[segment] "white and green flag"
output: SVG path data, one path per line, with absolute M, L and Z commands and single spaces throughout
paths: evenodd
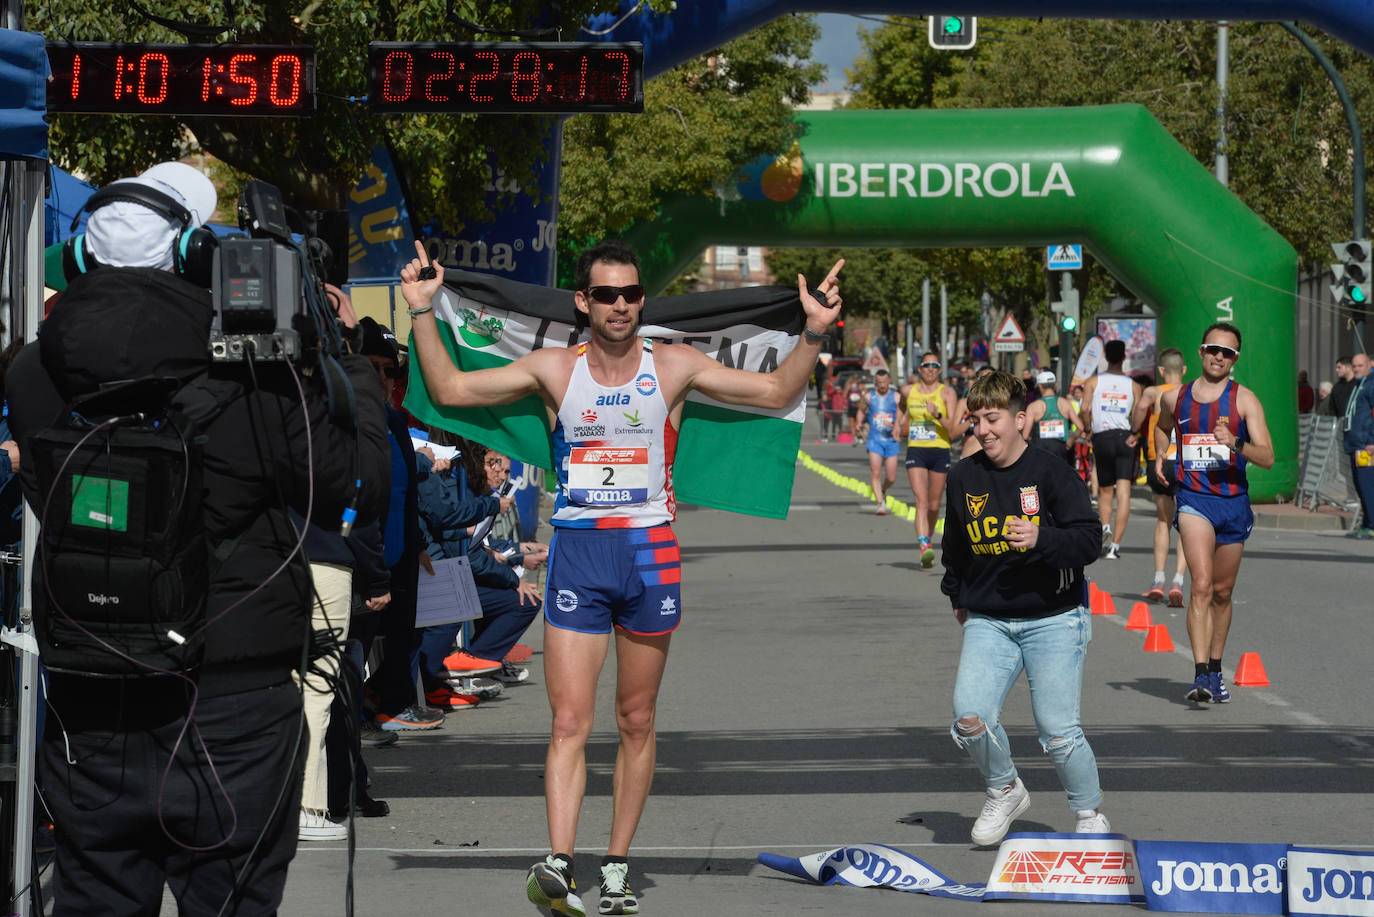
M 773 518 L 786 517 L 805 410 L 804 392 L 790 408 L 774 411 L 721 404 L 693 392 L 684 406 L 674 469 L 674 490 L 677 501 Z M 572 292 L 451 269 L 445 273 L 445 284 L 433 300 L 440 334 L 457 366 L 464 371 L 500 366 L 543 346 L 570 346 L 588 338 L 585 317 L 576 311 Z M 796 290 L 774 285 L 649 299 L 644 307 L 640 334 L 658 340 L 689 343 L 726 365 L 756 371 L 770 372 L 792 351 L 802 330 L 804 315 Z M 551 444 L 544 406 L 536 395 L 495 408 L 453 408 L 431 402 L 417 366 L 412 365 L 405 406 L 418 420 L 477 441 L 528 463 L 551 470 Z

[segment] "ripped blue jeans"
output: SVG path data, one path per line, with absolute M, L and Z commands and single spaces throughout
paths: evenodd
M 1033 619 L 1001 619 L 970 612 L 963 628 L 963 642 L 953 699 L 955 722 L 951 732 L 957 744 L 966 750 L 977 765 L 988 788 L 1009 786 L 1018 776 L 999 715 L 1006 698 L 1022 670 L 1026 671 L 1035 722 L 1042 747 L 1052 760 L 1073 810 L 1098 809 L 1102 799 L 1095 756 L 1080 727 L 1081 685 L 1087 646 L 1091 639 L 1091 618 L 1088 608 L 1080 606 L 1048 617 Z

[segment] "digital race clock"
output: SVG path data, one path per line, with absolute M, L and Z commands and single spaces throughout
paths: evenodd
M 312 47 L 298 46 L 229 44 L 211 45 L 130 44 L 50 42 L 46 48 L 52 73 L 48 87 L 47 106 L 53 112 L 246 116 L 301 116 L 315 111 L 315 53 Z
M 368 91 L 370 103 L 381 112 L 565 113 L 586 112 L 639 112 L 643 110 L 643 46 L 639 43 L 533 43 L 505 42 L 437 43 L 373 42 L 368 47 Z

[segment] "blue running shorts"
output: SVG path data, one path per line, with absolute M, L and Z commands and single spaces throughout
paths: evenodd
M 1178 515 L 1191 514 L 1207 519 L 1215 529 L 1217 545 L 1243 543 L 1249 538 L 1254 522 L 1254 516 L 1247 494 L 1230 497 L 1202 493 L 1179 487 L 1175 494 L 1177 509 L 1175 520 L 1176 528 Z
M 679 626 L 681 614 L 681 575 L 679 546 L 669 524 L 643 528 L 617 529 L 586 529 L 555 527 L 551 545 L 544 606 L 545 621 L 556 627 L 591 634 L 608 634 L 613 626 L 634 634 L 649 636 L 667 634 Z
M 885 459 L 896 457 L 900 454 L 900 445 L 895 439 L 870 436 L 866 440 L 865 446 L 868 452 L 877 454 Z

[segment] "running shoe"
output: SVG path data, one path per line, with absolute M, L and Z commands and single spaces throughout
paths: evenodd
M 881 516 L 888 515 L 888 510 L 886 504 L 878 504 L 876 508 L 875 514 Z
M 634 915 L 639 913 L 637 897 L 627 883 L 628 866 L 624 863 L 610 863 L 601 866 L 599 913 L 603 915 Z
M 1075 833 L 1083 834 L 1092 833 L 1110 833 L 1110 823 L 1104 814 L 1096 810 L 1077 810 L 1076 817 Z
M 1006 834 L 1013 820 L 1029 808 L 1029 794 L 1019 776 L 1010 787 L 1002 789 L 989 788 L 982 812 L 973 825 L 971 837 L 974 844 L 980 846 L 991 846 L 999 843 Z
M 483 677 L 476 677 L 472 678 L 457 678 L 448 680 L 448 686 L 461 693 L 475 695 L 482 700 L 488 700 L 501 694 L 503 690 L 503 684 L 495 679 Z
M 1162 602 L 1165 598 L 1165 591 L 1162 583 L 1155 583 L 1141 595 L 1151 602 Z
M 1184 595 L 1182 590 L 1179 586 L 1175 585 L 1170 588 L 1168 596 L 1168 606 L 1178 608 L 1184 607 Z
M 480 703 L 480 698 L 474 694 L 467 694 L 456 691 L 447 683 L 437 688 L 427 691 L 425 695 L 426 702 L 443 711 L 451 711 L 474 708 Z
M 381 729 L 388 732 L 405 731 L 419 731 L 437 729 L 443 722 L 443 716 L 431 716 L 415 706 L 410 706 L 396 714 L 390 715 L 378 712 L 376 718 Z
M 571 873 L 570 864 L 562 858 L 549 855 L 543 862 L 534 864 L 527 874 L 526 890 L 529 901 L 538 907 L 546 908 L 554 912 L 580 917 L 586 917 L 586 911 L 576 892 L 575 880 Z
M 443 665 L 448 674 L 448 678 L 481 676 L 500 671 L 502 664 L 500 660 L 493 660 L 477 657 L 464 651 L 458 651 L 444 658 Z
M 1210 689 L 1212 703 L 1229 703 L 1232 698 L 1227 689 L 1223 678 L 1221 672 L 1210 672 Z
M 520 643 L 516 643 L 506 655 L 505 659 L 516 664 L 520 664 L 529 660 L 533 654 L 533 648 L 526 644 Z
M 933 565 L 935 558 L 935 552 L 930 544 L 926 543 L 921 553 L 921 564 L 923 569 L 930 569 Z
M 1211 679 L 1209 673 L 1201 673 L 1196 676 L 1193 686 L 1185 695 L 1185 699 L 1197 703 L 1206 703 L 1212 700 L 1211 687 Z
M 529 678 L 529 669 L 503 660 L 502 669 L 494 674 L 493 678 L 504 685 L 514 685 L 522 683 Z
M 1112 530 L 1110 525 L 1102 526 L 1101 543 L 1101 556 L 1106 556 L 1112 542 Z
M 1113 545 L 1109 545 L 1106 551 L 1103 555 L 1104 559 L 1116 560 L 1120 558 L 1120 550 L 1118 546 Z

